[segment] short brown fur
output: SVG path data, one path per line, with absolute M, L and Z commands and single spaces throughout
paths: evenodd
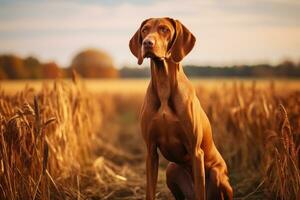
M 170 18 L 152 18 L 144 21 L 130 41 L 130 50 L 138 59 L 140 65 L 145 57 L 151 58 L 151 79 L 141 111 L 141 125 L 142 135 L 147 146 L 146 171 L 147 176 L 146 199 L 150 200 L 155 199 L 155 193 L 158 170 L 158 157 L 157 148 L 170 163 L 167 169 L 167 184 L 176 199 L 191 199 L 202 200 L 207 199 L 211 200 L 232 199 L 233 193 L 229 181 L 226 163 L 217 149 L 213 141 L 210 123 L 198 100 L 194 88 L 184 73 L 180 62 L 192 49 L 196 40 L 192 33 L 183 25 L 178 20 L 174 20 Z

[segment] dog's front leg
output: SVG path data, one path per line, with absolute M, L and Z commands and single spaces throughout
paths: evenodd
M 196 200 L 206 200 L 205 179 L 204 154 L 203 149 L 202 151 L 201 146 L 203 135 L 203 129 L 201 115 L 200 116 L 201 111 L 201 107 L 198 100 L 195 96 L 194 99 L 181 104 L 182 105 L 187 105 L 178 110 L 181 124 L 184 130 L 185 136 L 185 145 L 188 152 L 192 159 L 192 167 L 194 182 L 194 192 Z
M 153 200 L 155 199 L 156 183 L 157 185 L 158 168 L 159 158 L 158 156 L 157 149 L 156 145 L 150 144 L 152 145 L 148 145 L 147 151 L 146 166 L 146 174 L 147 178 L 146 191 L 146 200 Z
M 205 185 L 205 177 L 204 158 L 204 153 L 200 148 L 196 148 L 194 151 L 193 157 L 192 160 L 192 169 L 193 171 L 194 183 L 195 199 L 198 200 L 205 200 L 206 198 L 205 192 L 206 194 Z

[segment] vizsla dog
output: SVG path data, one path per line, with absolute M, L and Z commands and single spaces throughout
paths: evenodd
M 167 185 L 176 199 L 217 200 L 232 199 L 233 193 L 229 181 L 226 163 L 217 149 L 213 141 L 210 123 L 205 113 L 201 107 L 194 88 L 184 73 L 180 62 L 192 49 L 195 43 L 195 38 L 189 30 L 177 20 L 169 18 L 151 18 L 142 22 L 140 27 L 131 39 L 129 44 L 131 52 L 138 58 L 138 64 L 142 64 L 144 58 L 151 58 L 151 79 L 141 111 L 141 125 L 142 135 L 145 141 L 147 147 L 146 170 L 147 177 L 146 200 L 154 200 L 158 173 L 158 156 L 157 149 L 159 149 L 163 156 L 170 161 L 166 171 Z

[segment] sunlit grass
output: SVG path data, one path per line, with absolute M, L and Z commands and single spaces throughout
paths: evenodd
M 289 88 L 289 90 L 300 90 L 300 80 L 296 79 L 253 79 L 231 78 L 192 78 L 191 81 L 196 86 L 202 86 L 208 88 L 218 88 L 225 84 L 231 85 L 236 82 L 242 83 L 246 86 L 248 86 L 255 82 L 257 87 L 263 87 L 270 84 L 271 81 L 276 85 L 276 89 L 280 90 L 284 90 L 285 88 Z M 133 93 L 140 92 L 145 93 L 150 79 L 85 79 L 84 81 L 86 86 L 89 91 L 94 92 L 124 93 Z M 12 94 L 23 89 L 25 85 L 27 85 L 37 90 L 41 89 L 43 84 L 50 84 L 54 82 L 54 80 L 14 80 L 10 81 L 6 80 L 7 81 L 0 81 L 0 87 L 8 93 Z M 65 82 L 70 82 L 72 81 L 67 79 Z
M 140 108 L 149 79 L 101 80 L 84 80 L 84 86 L 79 79 L 60 81 L 11 81 L 1 82 L 0 99 L 0 199 L 66 199 L 145 199 L 145 146 L 140 133 L 138 118 Z M 300 117 L 299 84 L 297 80 L 278 79 L 274 80 L 224 79 L 193 79 L 200 101 L 212 124 L 214 140 L 229 167 L 229 175 L 236 199 L 281 199 L 286 200 L 299 198 L 300 178 L 299 168 L 300 130 L 299 121 Z M 169 198 L 170 194 L 165 184 L 165 168 L 168 162 L 161 157 L 157 194 L 157 199 L 163 200 Z

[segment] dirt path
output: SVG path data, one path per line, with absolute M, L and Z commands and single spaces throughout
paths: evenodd
M 96 154 L 97 156 L 93 162 L 92 168 L 97 168 L 97 165 L 101 166 L 101 172 L 100 179 L 98 176 L 98 182 L 100 182 L 101 186 L 96 193 L 94 192 L 87 196 L 91 199 L 113 199 L 111 200 L 124 199 L 132 200 L 139 199 L 145 199 L 145 187 L 146 179 L 145 170 L 145 150 L 144 143 L 141 137 L 136 119 L 128 120 L 128 117 L 125 117 L 125 122 L 124 119 L 117 119 L 117 122 L 106 124 L 101 132 L 101 140 L 103 143 L 99 145 Z M 156 199 L 161 200 L 173 199 L 165 183 L 165 169 L 168 162 L 160 155 L 160 160 Z M 98 189 L 90 183 L 86 190 L 94 191 Z M 87 177 L 87 179 L 95 179 L 95 177 Z M 102 180 L 104 184 L 104 188 L 101 182 Z

